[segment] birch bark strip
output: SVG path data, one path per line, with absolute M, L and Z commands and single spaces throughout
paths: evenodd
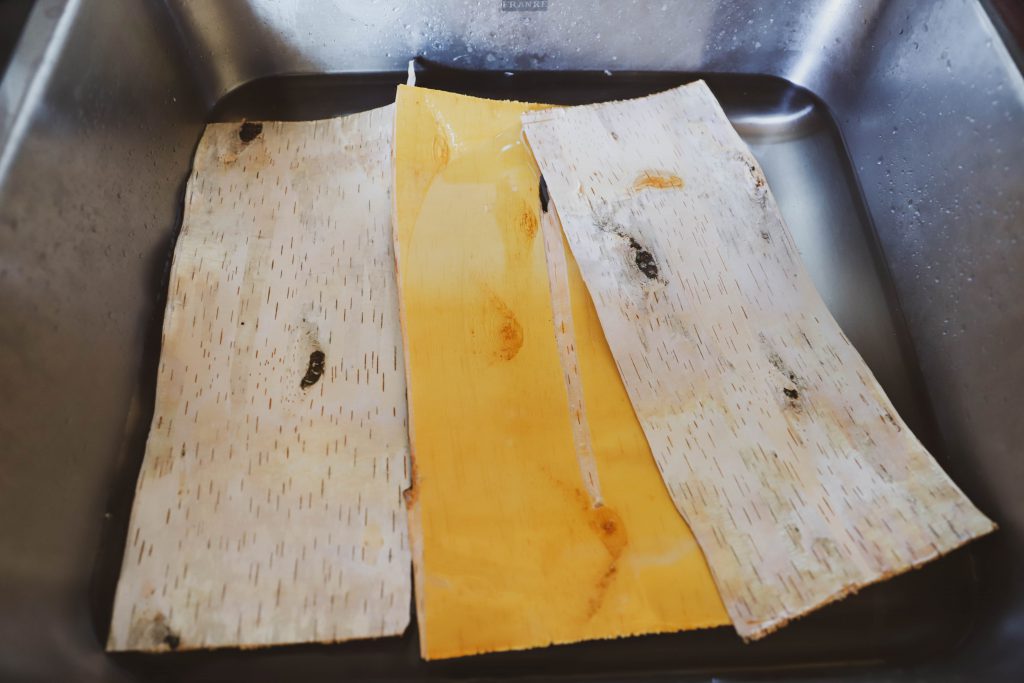
M 603 505 L 598 471 L 593 447 L 580 365 L 577 358 L 575 325 L 573 320 L 571 286 L 561 227 L 555 211 L 547 206 L 546 188 L 542 190 L 543 209 L 539 218 L 540 230 L 543 240 L 551 298 L 555 338 L 559 353 L 570 413 L 570 420 L 578 463 L 586 490 L 592 505 Z
M 794 618 L 871 583 L 922 564 L 994 529 L 940 468 L 899 417 L 876 380 L 829 313 L 810 280 L 758 166 L 705 84 L 699 82 L 639 100 L 524 113 L 524 130 L 598 312 L 620 372 L 675 504 L 696 534 L 739 635 L 749 640 L 761 637 Z
M 398 87 L 395 153 L 395 236 L 402 319 L 406 343 L 414 484 L 408 497 L 421 651 L 427 659 L 725 624 L 727 619 L 704 559 L 665 490 L 606 347 L 588 343 L 573 377 L 573 402 L 591 414 L 592 453 L 578 453 L 554 318 L 543 237 L 540 194 L 539 176 L 521 139 L 520 114 L 539 105 L 484 100 L 426 89 Z M 560 319 L 588 332 L 600 329 L 577 294 L 583 285 L 565 253 L 570 302 L 560 284 Z M 584 474 L 592 463 L 604 504 L 595 506 Z
M 297 123 L 211 124 L 200 141 L 187 191 L 185 218 L 174 256 L 164 328 L 155 413 L 139 478 L 108 644 L 110 650 L 163 650 L 333 641 L 403 633 L 411 610 L 410 559 L 402 493 L 408 481 L 405 385 L 391 239 L 391 147 L 393 106 L 339 119 Z

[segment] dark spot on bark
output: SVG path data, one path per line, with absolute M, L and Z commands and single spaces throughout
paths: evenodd
M 644 248 L 633 238 L 629 238 L 629 244 L 634 253 L 634 260 L 637 267 L 648 279 L 656 279 L 659 271 L 656 263 L 652 254 Z
M 177 650 L 181 644 L 181 638 L 168 624 L 165 616 L 160 612 L 150 615 L 138 615 L 132 621 L 128 638 L 128 643 L 132 649 L 160 650 L 164 647 L 169 650 Z
M 541 175 L 539 183 L 539 197 L 543 213 L 548 213 L 549 201 L 550 199 L 548 189 L 543 175 Z
M 770 351 L 768 355 L 769 363 L 777 370 L 781 373 L 797 388 L 801 386 L 801 381 L 799 377 L 785 365 L 779 354 L 774 351 Z M 798 393 L 796 389 L 784 389 L 784 393 L 791 398 L 796 398 Z M 761 340 L 766 343 L 762 335 Z
M 317 383 L 323 374 L 325 362 L 325 354 L 319 350 L 315 350 L 310 354 L 308 366 L 305 374 L 300 383 L 301 388 L 305 389 Z
M 783 388 L 783 393 L 789 398 L 794 400 L 799 398 L 799 392 L 795 389 Z
M 635 238 L 627 235 L 624 227 L 616 222 L 610 217 L 603 217 L 594 215 L 594 225 L 597 230 L 604 232 L 610 232 L 625 240 L 633 252 L 634 262 L 639 271 L 650 279 L 658 279 L 659 269 L 652 253 L 644 248 Z
M 240 140 L 244 143 L 249 143 L 260 135 L 263 129 L 263 124 L 259 122 L 247 122 L 242 123 L 238 133 Z
M 769 361 L 773 367 L 782 372 L 786 372 L 785 366 L 781 358 L 777 352 L 771 351 L 768 356 Z
M 655 279 L 658 274 L 658 269 L 651 254 L 646 251 L 638 251 L 636 254 L 635 261 L 638 268 L 644 275 L 650 279 Z

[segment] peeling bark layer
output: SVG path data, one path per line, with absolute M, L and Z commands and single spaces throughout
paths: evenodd
M 395 238 L 408 375 L 414 482 L 409 501 L 421 651 L 429 659 L 726 624 L 727 617 L 697 543 L 673 507 L 632 410 L 570 254 L 551 264 L 559 279 L 549 282 L 543 230 L 555 230 L 552 248 L 563 249 L 555 216 L 544 212 L 540 177 L 521 139 L 520 114 L 542 105 L 491 101 L 402 86 L 397 98 Z M 557 337 L 551 291 L 557 293 Z
M 759 167 L 702 81 L 639 100 L 525 113 L 524 130 L 597 310 L 618 368 L 673 500 L 696 534 L 738 634 L 749 639 L 759 638 L 798 616 L 865 586 L 926 562 L 994 529 L 994 525 L 969 502 L 912 434 L 826 308 L 810 280 Z

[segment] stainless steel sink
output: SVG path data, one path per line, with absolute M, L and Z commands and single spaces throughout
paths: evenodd
M 502 0 L 277 3 L 270 0 L 37 0 L 0 90 L 0 679 L 126 680 L 549 677 L 818 678 L 852 680 L 1021 680 L 1024 676 L 1024 467 L 1024 419 L 1024 79 L 986 3 L 975 0 L 876 0 L 649 2 L 547 0 L 547 11 L 502 11 Z M 639 95 L 705 77 L 760 160 L 811 272 L 831 309 L 908 421 L 972 498 L 1002 525 L 998 533 L 939 562 L 832 606 L 754 645 L 745 646 L 728 630 L 639 638 L 428 664 L 417 660 L 415 637 L 340 645 L 149 656 L 108 656 L 102 652 L 133 490 L 151 412 L 167 269 L 192 152 L 206 120 L 316 118 L 359 110 L 390 102 L 411 57 L 421 57 L 419 84 L 481 95 L 571 103 Z

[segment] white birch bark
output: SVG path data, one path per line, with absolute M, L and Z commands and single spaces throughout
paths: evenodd
M 699 541 L 738 633 L 746 639 L 759 638 L 798 616 L 865 586 L 926 562 L 994 529 L 940 468 L 906 426 L 815 290 L 757 164 L 702 81 L 635 101 L 528 112 L 523 126 L 597 310 L 620 372 L 671 495 Z
M 391 237 L 391 150 L 393 106 L 353 116 L 318 122 L 209 125 L 200 143 L 188 186 L 184 223 L 174 256 L 164 328 L 155 412 L 138 484 L 108 644 L 110 650 L 161 650 L 342 640 L 402 633 L 410 615 L 410 558 L 402 493 L 408 481 L 405 385 Z
M 551 297 L 554 331 L 565 384 L 574 443 L 582 480 L 592 506 L 599 507 L 603 505 L 598 469 L 593 447 L 582 383 L 582 376 L 576 351 L 576 334 L 572 314 L 572 305 L 567 262 L 562 239 L 563 232 L 556 213 L 545 205 L 539 219 L 539 228 L 544 242 L 545 254 Z

